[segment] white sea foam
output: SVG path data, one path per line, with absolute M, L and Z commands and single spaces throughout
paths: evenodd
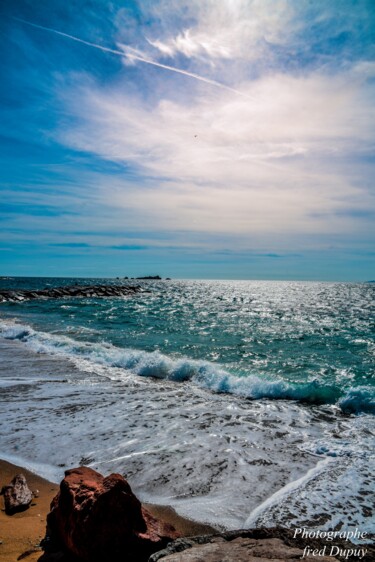
M 51 482 L 55 483 L 59 483 L 64 476 L 64 470 L 55 466 L 46 463 L 42 463 L 34 461 L 31 461 L 24 457 L 18 455 L 10 454 L 2 451 L 0 454 L 2 460 L 3 460 L 26 469 L 35 474 Z
M 308 479 L 290 491 L 286 488 L 286 493 L 280 496 L 276 493 L 274 502 L 267 502 L 257 510 L 256 517 L 251 518 L 247 521 L 255 526 L 262 526 L 271 527 L 286 524 L 292 528 L 306 527 L 329 531 L 336 529 L 358 528 L 369 537 L 374 533 L 374 527 L 372 515 L 374 506 L 373 501 L 374 492 L 373 487 L 374 454 L 367 454 L 364 459 L 354 455 L 350 457 L 333 459 L 324 469 L 315 473 L 313 478 Z M 352 542 L 368 542 L 368 538 L 364 540 L 357 539 Z
M 278 490 L 260 505 L 255 508 L 246 520 L 244 524 L 244 528 L 251 528 L 256 527 L 257 522 L 263 513 L 275 506 L 277 506 L 283 501 L 291 496 L 308 482 L 317 477 L 317 475 L 325 471 L 328 464 L 333 459 L 326 458 L 318 462 L 317 465 L 307 471 L 307 473 L 296 480 L 287 484 L 282 488 Z

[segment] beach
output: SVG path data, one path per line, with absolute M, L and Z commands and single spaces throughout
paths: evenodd
M 57 484 L 69 468 L 85 465 L 107 475 L 112 472 L 123 474 L 142 503 L 158 506 L 156 512 L 182 530 L 182 534 L 264 527 L 306 528 L 323 531 L 358 528 L 369 535 L 373 532 L 373 424 L 371 388 L 371 287 L 366 285 L 196 282 L 144 282 L 148 291 L 128 297 L 68 297 L 1 304 L 0 371 L 0 455 L 4 460 L 25 468 Z M 44 287 L 46 280 L 15 281 L 31 288 Z M 32 518 L 36 507 L 16 517 Z M 62 281 L 47 282 L 54 287 Z M 39 525 L 37 537 L 45 530 Z
M 23 474 L 26 478 L 28 486 L 35 495 L 30 508 L 24 511 L 10 516 L 4 513 L 4 498 L 0 495 L 0 562 L 15 562 L 23 558 L 29 562 L 35 562 L 39 559 L 43 552 L 40 546 L 40 542 L 46 535 L 46 519 L 52 500 L 59 491 L 59 486 L 22 467 L 0 459 L 0 489 L 5 485 L 9 484 L 16 474 Z M 187 537 L 197 535 L 209 534 L 215 532 L 213 528 L 179 516 L 173 509 L 167 506 L 159 506 L 151 504 L 143 504 L 154 517 L 162 519 L 173 526 L 181 536 Z
M 50 504 L 58 489 L 58 485 L 52 483 L 32 472 L 22 467 L 0 460 L 0 490 L 4 485 L 8 485 L 16 474 L 22 473 L 26 478 L 28 485 L 31 490 L 35 494 L 31 506 L 28 510 L 10 516 L 5 514 L 4 509 L 4 500 L 2 495 L 0 498 L 0 560 L 3 562 L 16 562 L 22 554 L 29 553 L 25 559 L 30 562 L 36 562 L 42 553 L 39 543 L 45 535 L 46 525 L 46 517 L 50 509 Z
M 305 528 L 291 532 L 284 528 L 262 529 L 246 532 L 246 530 L 218 534 L 214 528 L 181 517 L 171 507 L 143 504 L 154 517 L 172 525 L 181 537 L 188 539 L 185 547 L 172 545 L 165 552 L 166 556 L 174 552 L 179 556 L 178 560 L 185 560 L 184 548 L 188 556 L 190 548 L 197 550 L 200 557 L 213 556 L 215 560 L 221 560 L 220 551 L 231 560 L 248 560 L 252 555 L 252 550 L 262 557 L 257 559 L 266 561 L 282 556 L 289 560 L 298 557 L 313 559 L 317 556 L 324 562 L 344 561 L 353 559 L 371 560 L 374 553 L 374 544 L 370 536 L 361 547 L 352 543 L 352 537 L 359 534 L 358 530 L 343 534 L 341 538 L 335 538 L 334 543 L 326 539 L 327 533 L 312 532 Z M 46 533 L 46 519 L 52 501 L 60 487 L 24 468 L 0 459 L 0 488 L 9 483 L 16 474 L 23 474 L 34 495 L 31 505 L 27 510 L 10 516 L 5 514 L 3 497 L 0 498 L 0 562 L 15 562 L 21 560 L 32 562 L 38 562 L 43 555 L 43 550 L 39 543 Z M 333 536 L 341 537 L 338 530 Z M 56 559 L 52 556 L 51 561 Z

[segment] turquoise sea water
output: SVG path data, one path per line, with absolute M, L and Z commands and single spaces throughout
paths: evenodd
M 366 532 L 374 532 L 375 391 L 374 362 L 375 357 L 374 284 L 245 281 L 145 281 L 1 278 L 0 288 L 40 288 L 80 284 L 140 283 L 143 291 L 131 297 L 44 299 L 0 304 L 0 456 L 32 469 L 57 482 L 67 467 L 86 464 L 106 474 L 112 471 L 123 473 L 142 500 L 171 505 L 181 514 L 225 528 L 284 525 L 293 528 L 301 526 L 327 530 L 357 527 Z
M 150 291 L 131 298 L 41 300 L 1 306 L 2 317 L 16 316 L 36 329 L 53 334 L 55 339 L 50 346 L 69 347 L 72 354 L 93 355 L 102 362 L 131 369 L 140 375 L 176 380 L 190 380 L 213 390 L 235 393 L 252 398 L 266 397 L 301 400 L 314 403 L 337 403 L 346 411 L 375 413 L 375 346 L 374 285 L 366 284 L 246 281 L 172 281 L 152 282 L 141 282 L 144 289 Z M 35 279 L 2 279 L 0 286 L 38 288 L 71 284 L 91 284 L 98 280 L 60 279 Z M 76 344 L 59 341 L 58 335 L 70 337 Z M 78 342 L 97 344 L 94 348 L 79 347 Z M 104 283 L 115 283 L 120 281 L 100 280 Z

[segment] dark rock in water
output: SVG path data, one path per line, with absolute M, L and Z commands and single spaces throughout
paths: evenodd
M 59 548 L 83 561 L 146 562 L 151 554 L 166 547 L 165 546 L 179 535 L 172 526 L 153 517 L 141 504 L 132 491 L 126 480 L 120 474 L 112 474 L 106 477 L 87 467 L 80 467 L 65 472 L 65 477 L 60 486 L 60 491 L 51 504 L 51 511 L 47 517 L 47 536 L 42 546 L 47 550 L 49 545 Z
M 2 488 L 1 492 L 4 496 L 5 512 L 9 515 L 17 512 L 26 510 L 32 501 L 33 495 L 27 485 L 26 478 L 22 473 L 15 476 L 10 484 Z
M 77 286 L 73 286 L 54 288 L 48 288 L 40 290 L 6 290 L 0 289 L 0 302 L 21 302 L 25 300 L 35 299 L 54 298 L 77 297 L 95 298 L 102 297 L 116 297 L 127 296 L 139 292 L 146 292 L 138 285 L 115 285 L 93 286 Z
M 50 293 L 54 296 L 59 297 L 63 296 L 63 293 L 61 289 L 56 289 Z
M 161 280 L 162 278 L 158 275 L 154 276 L 148 276 L 138 277 L 135 279 L 142 280 Z

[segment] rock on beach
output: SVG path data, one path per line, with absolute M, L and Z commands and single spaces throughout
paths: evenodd
M 65 471 L 65 477 L 61 483 L 59 492 L 51 504 L 51 511 L 47 517 L 47 534 L 44 543 L 46 548 L 50 545 L 57 550 L 61 549 L 83 561 L 140 562 L 147 561 L 151 554 L 164 548 L 179 535 L 172 526 L 154 517 L 141 504 L 132 491 L 127 481 L 119 474 L 112 474 L 106 477 L 86 466 Z
M 13 479 L 9 485 L 3 486 L 1 493 L 4 497 L 5 512 L 9 515 L 13 514 L 17 512 L 26 510 L 29 506 L 33 498 L 33 494 L 28 487 L 25 476 L 22 474 L 18 474 Z

